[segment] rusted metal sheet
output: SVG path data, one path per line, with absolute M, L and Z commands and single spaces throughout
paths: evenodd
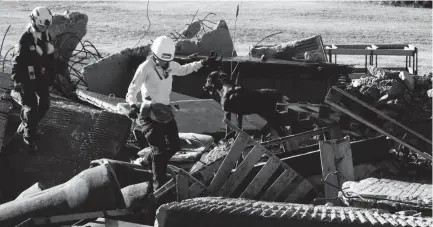
M 198 227 L 203 226 L 209 227 L 218 226 L 230 227 L 239 226 L 259 227 L 266 226 L 316 226 L 320 227 L 329 226 L 400 226 L 423 227 L 433 226 L 433 219 L 430 217 L 417 217 L 386 213 L 382 210 L 347 207 L 337 207 L 306 205 L 302 204 L 282 203 L 256 201 L 240 199 L 228 199 L 208 197 L 185 200 L 179 203 L 175 202 L 162 205 L 158 210 L 156 218 L 155 225 L 160 227 L 183 226 L 194 226 Z
M 126 117 L 104 111 L 101 111 L 91 108 L 69 101 L 58 99 L 52 100 L 51 107 L 47 114 L 38 126 L 38 131 L 42 134 L 41 138 L 38 142 L 39 150 L 35 155 L 31 155 L 20 149 L 22 141 L 18 139 L 12 141 L 4 150 L 9 154 L 4 157 L 0 166 L 1 171 L 6 171 L 13 174 L 9 182 L 7 189 L 12 197 L 17 196 L 16 192 L 22 191 L 32 185 L 36 179 L 48 187 L 62 183 L 88 167 L 91 160 L 103 158 L 114 158 L 125 144 L 130 132 L 130 121 Z M 20 120 L 16 118 L 16 124 Z

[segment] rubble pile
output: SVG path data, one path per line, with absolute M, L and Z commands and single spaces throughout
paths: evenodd
M 140 216 L 135 222 L 165 226 L 209 225 L 214 226 L 285 226 L 290 225 L 317 226 L 431 226 L 432 185 L 384 179 L 368 178 L 382 170 L 380 177 L 404 175 L 389 157 L 390 144 L 385 135 L 381 135 L 366 126 L 383 128 L 396 134 L 406 133 L 374 113 L 369 115 L 356 107 L 345 113 L 344 107 L 361 104 L 340 89 L 330 97 L 338 76 L 349 74 L 350 67 L 327 63 L 321 35 L 276 45 L 255 46 L 250 53 L 253 58 L 246 56 L 221 61 L 223 69 L 237 59 L 242 63 L 242 86 L 250 88 L 270 87 L 279 89 L 286 95 L 305 112 L 295 110 L 297 118 L 290 122 L 289 137 L 282 138 L 264 134 L 265 121 L 257 115 L 245 116 L 241 130 L 234 125 L 235 116 L 220 122 L 227 116 L 217 101 L 188 93 L 201 93 L 206 71 L 175 79 L 172 93 L 170 105 L 176 106 L 175 117 L 182 146 L 168 162 L 167 170 L 171 176 L 164 185 L 152 191 L 152 149 L 131 134 L 130 127 L 134 120 L 126 117 L 131 107 L 123 98 L 137 68 L 151 53 L 149 45 L 125 49 L 84 67 L 82 73 L 89 90 L 75 89 L 76 98 L 89 106 L 65 98 L 52 95 L 51 109 L 38 126 L 38 132 L 43 132 L 38 144 L 42 152 L 30 157 L 20 147 L 19 141 L 13 140 L 19 121 L 19 110 L 12 108 L 13 100 L 0 99 L 0 154 L 0 178 L 8 184 L 0 184 L 0 201 L 7 199 L 11 202 L 0 204 L 0 225 L 36 219 L 63 222 L 96 219 L 94 215 L 131 220 L 130 215 Z M 368 74 L 342 85 L 347 92 L 431 139 L 432 99 L 432 76 L 416 76 L 404 71 L 394 71 L 368 66 Z M 222 19 L 211 32 L 206 32 L 196 41 L 191 40 L 200 30 L 199 23 L 188 25 L 182 33 L 186 39 L 176 40 L 176 54 L 207 56 L 211 50 L 216 50 L 218 55 L 237 56 L 226 22 Z M 56 47 L 62 60 L 69 59 L 85 34 L 88 18 L 85 14 L 65 12 L 64 16 L 55 14 L 50 32 L 56 39 Z M 361 131 L 361 140 L 353 141 L 344 136 L 344 118 Z M 10 75 L 0 74 L 0 92 L 9 95 L 12 85 Z M 59 83 L 70 83 L 66 61 L 59 63 L 65 76 Z M 337 200 L 324 206 L 292 203 Z M 215 144 L 217 139 L 229 128 L 234 132 Z M 339 115 L 333 118 L 324 115 L 333 107 Z M 423 214 L 398 213 L 407 208 Z M 131 161 L 120 161 L 127 150 Z M 281 145 L 287 142 L 291 144 L 290 149 L 283 149 Z M 328 121 L 318 124 L 312 116 Z M 365 118 L 365 125 L 352 123 Z M 300 112 L 309 117 L 301 122 Z M 182 65 L 192 59 L 180 59 Z M 16 197 L 17 191 L 28 188 Z M 330 185 L 339 190 L 328 190 Z M 316 101 L 324 104 L 317 108 Z M 267 58 L 280 60 L 262 61 Z M 344 143 L 337 141 L 344 137 Z M 66 91 L 73 89 L 65 86 Z
M 352 82 L 345 87 L 346 91 L 363 101 L 374 106 L 378 109 L 407 126 L 424 135 L 428 138 L 431 138 L 431 127 L 425 127 L 427 122 L 431 122 L 432 110 L 432 101 L 427 92 L 432 89 L 432 78 L 431 74 L 427 76 L 422 76 L 412 75 L 406 72 L 400 71 L 392 71 L 371 66 L 368 66 L 368 75 L 362 76 L 361 78 L 352 80 Z M 381 126 L 386 130 L 392 132 L 396 129 L 386 124 Z
M 273 59 L 290 60 L 299 59 L 312 61 L 317 62 L 322 62 L 326 61 L 326 57 L 323 51 L 323 47 L 321 44 L 321 36 L 315 36 L 307 38 L 288 42 L 283 44 L 263 46 L 259 46 L 252 48 L 250 56 L 260 58 L 264 56 L 269 59 Z

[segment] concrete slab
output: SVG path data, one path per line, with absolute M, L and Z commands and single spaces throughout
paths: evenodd
M 340 197 L 345 203 L 351 206 L 370 207 L 382 208 L 393 212 L 405 210 L 416 210 L 422 212 L 427 212 L 431 214 L 432 208 L 432 184 L 427 184 L 413 183 L 387 179 L 368 178 L 357 182 L 349 181 L 344 183 L 342 187 L 346 192 L 350 192 L 363 198 L 346 198 L 340 194 Z
M 175 113 L 175 118 L 178 124 L 179 132 L 198 133 L 205 133 L 203 134 L 221 132 L 225 131 L 225 124 L 221 122 L 224 118 L 224 113 L 219 103 L 210 99 L 201 99 L 193 98 L 189 100 L 183 100 L 191 97 L 186 95 L 173 92 L 172 91 L 171 98 L 179 101 L 173 101 L 170 103 L 179 105 L 180 110 Z M 121 98 L 111 97 L 93 92 L 81 90 L 77 90 L 77 94 L 80 99 L 110 112 L 121 114 L 127 114 L 129 110 L 129 106 L 124 99 Z M 257 115 L 250 115 L 248 116 L 244 116 L 243 127 L 247 130 L 256 130 L 261 128 L 267 123 L 264 119 Z M 236 117 L 233 113 L 232 122 L 236 122 Z
M 132 49 L 125 49 L 119 53 L 113 54 L 83 68 L 82 73 L 90 91 L 96 92 L 101 94 L 108 95 L 112 94 L 117 97 L 124 98 L 130 82 L 134 76 L 135 70 L 138 66 L 141 63 L 145 60 L 150 51 L 150 44 Z
M 88 168 L 91 160 L 103 158 L 114 158 L 125 144 L 130 132 L 129 123 L 129 119 L 123 116 L 105 111 L 96 110 L 73 102 L 62 99 L 53 99 L 51 106 L 46 116 L 37 127 L 42 136 L 38 143 L 40 150 L 37 154 L 31 155 L 21 149 L 21 138 L 15 137 L 4 150 L 4 154 L 0 160 L 0 172 L 9 173 L 1 178 L 9 184 L 5 184 L 0 185 L 0 190 L 3 189 L 9 193 L 9 196 L 16 197 L 16 193 L 21 191 L 38 181 L 48 187 L 62 183 L 74 176 L 83 170 Z M 13 121 L 15 128 L 19 123 L 19 118 L 15 117 Z
M 216 101 L 208 99 L 204 99 L 200 100 L 183 100 L 179 101 L 171 102 L 171 104 L 178 104 L 181 108 L 175 113 L 175 118 L 178 124 L 179 132 L 208 133 L 212 133 L 225 131 L 225 124 L 221 122 L 224 118 L 224 113 L 220 105 Z M 265 121 L 256 115 L 252 116 L 244 117 L 243 128 L 246 130 L 254 130 L 259 129 L 265 125 Z M 233 115 L 232 122 L 235 123 L 237 118 Z

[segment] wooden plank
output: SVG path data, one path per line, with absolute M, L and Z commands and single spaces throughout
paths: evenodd
M 234 143 L 230 149 L 230 150 L 225 158 L 208 188 L 211 194 L 216 194 L 216 193 L 224 183 L 226 181 L 230 174 L 233 167 L 234 167 L 246 145 L 248 142 L 249 137 L 244 134 L 239 134 L 235 140 Z
M 218 160 L 217 160 L 203 168 L 202 170 L 199 170 L 200 174 L 200 179 L 201 179 L 205 182 L 209 182 L 214 176 L 215 174 L 218 170 L 221 165 L 223 158 L 222 158 Z M 197 197 L 205 191 L 205 190 L 199 183 L 195 182 L 190 186 L 189 191 L 189 197 L 192 198 Z
M 229 178 L 224 184 L 218 192 L 214 194 L 220 196 L 228 196 L 237 188 L 254 166 L 260 159 L 265 153 L 264 149 L 263 147 L 255 146 L 236 169 L 236 170 Z
M 286 185 L 290 184 L 297 175 L 297 173 L 296 172 L 292 170 L 286 169 L 277 179 L 267 190 L 261 198 L 261 200 L 268 201 L 274 201 L 280 194 L 283 190 L 282 190 Z
M 275 157 L 271 157 L 261 169 L 259 172 L 245 190 L 241 195 L 240 198 L 254 199 L 254 198 L 262 189 L 265 185 L 269 179 L 278 168 L 281 161 L 281 160 Z
M 188 198 L 189 184 L 188 179 L 185 175 L 181 174 L 177 174 L 176 177 L 176 186 L 177 200 L 178 202 L 184 200 Z
M 327 141 L 319 141 L 320 155 L 321 159 L 322 173 L 322 177 L 324 181 L 328 183 L 333 185 L 338 186 L 338 176 L 334 174 L 329 174 L 337 171 L 337 169 L 335 161 L 336 160 L 334 155 L 335 143 L 332 142 L 336 140 L 329 140 Z M 338 196 L 338 189 L 327 184 L 324 185 L 325 193 L 325 197 L 328 198 L 333 198 Z
M 294 202 L 298 201 L 304 197 L 309 191 L 313 189 L 313 187 L 311 183 L 306 179 L 303 179 L 298 185 L 288 196 L 285 201 L 286 202 Z
M 325 198 L 332 198 L 338 196 L 338 188 L 331 186 L 333 185 L 341 188 L 342 184 L 347 180 L 355 180 L 354 174 L 354 170 L 352 158 L 352 154 L 350 146 L 350 139 L 347 135 L 344 139 L 338 139 L 323 141 L 319 142 L 321 160 L 322 170 L 322 174 L 323 180 L 329 183 L 324 185 L 325 187 Z M 340 172 L 343 176 L 332 174 L 337 171 Z M 341 201 L 337 201 L 338 204 Z
M 355 180 L 355 176 L 353 162 L 351 147 L 350 138 L 349 136 L 344 137 L 344 138 L 336 140 L 335 144 L 338 144 L 337 149 L 334 149 L 334 153 L 336 160 L 337 170 L 345 177 L 338 176 L 339 178 L 339 186 L 341 187 L 343 183 L 347 180 L 348 181 L 353 181 Z M 328 141 L 323 141 L 326 142 Z

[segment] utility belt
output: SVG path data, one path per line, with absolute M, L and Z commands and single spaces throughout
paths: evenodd
M 138 118 L 137 119 L 137 124 L 141 126 L 144 125 L 144 121 L 148 116 L 151 120 L 156 121 L 162 123 L 168 123 L 174 119 L 174 111 L 172 106 L 170 105 L 165 105 L 160 103 L 156 103 L 148 104 L 143 103 L 140 108 L 140 113 Z

